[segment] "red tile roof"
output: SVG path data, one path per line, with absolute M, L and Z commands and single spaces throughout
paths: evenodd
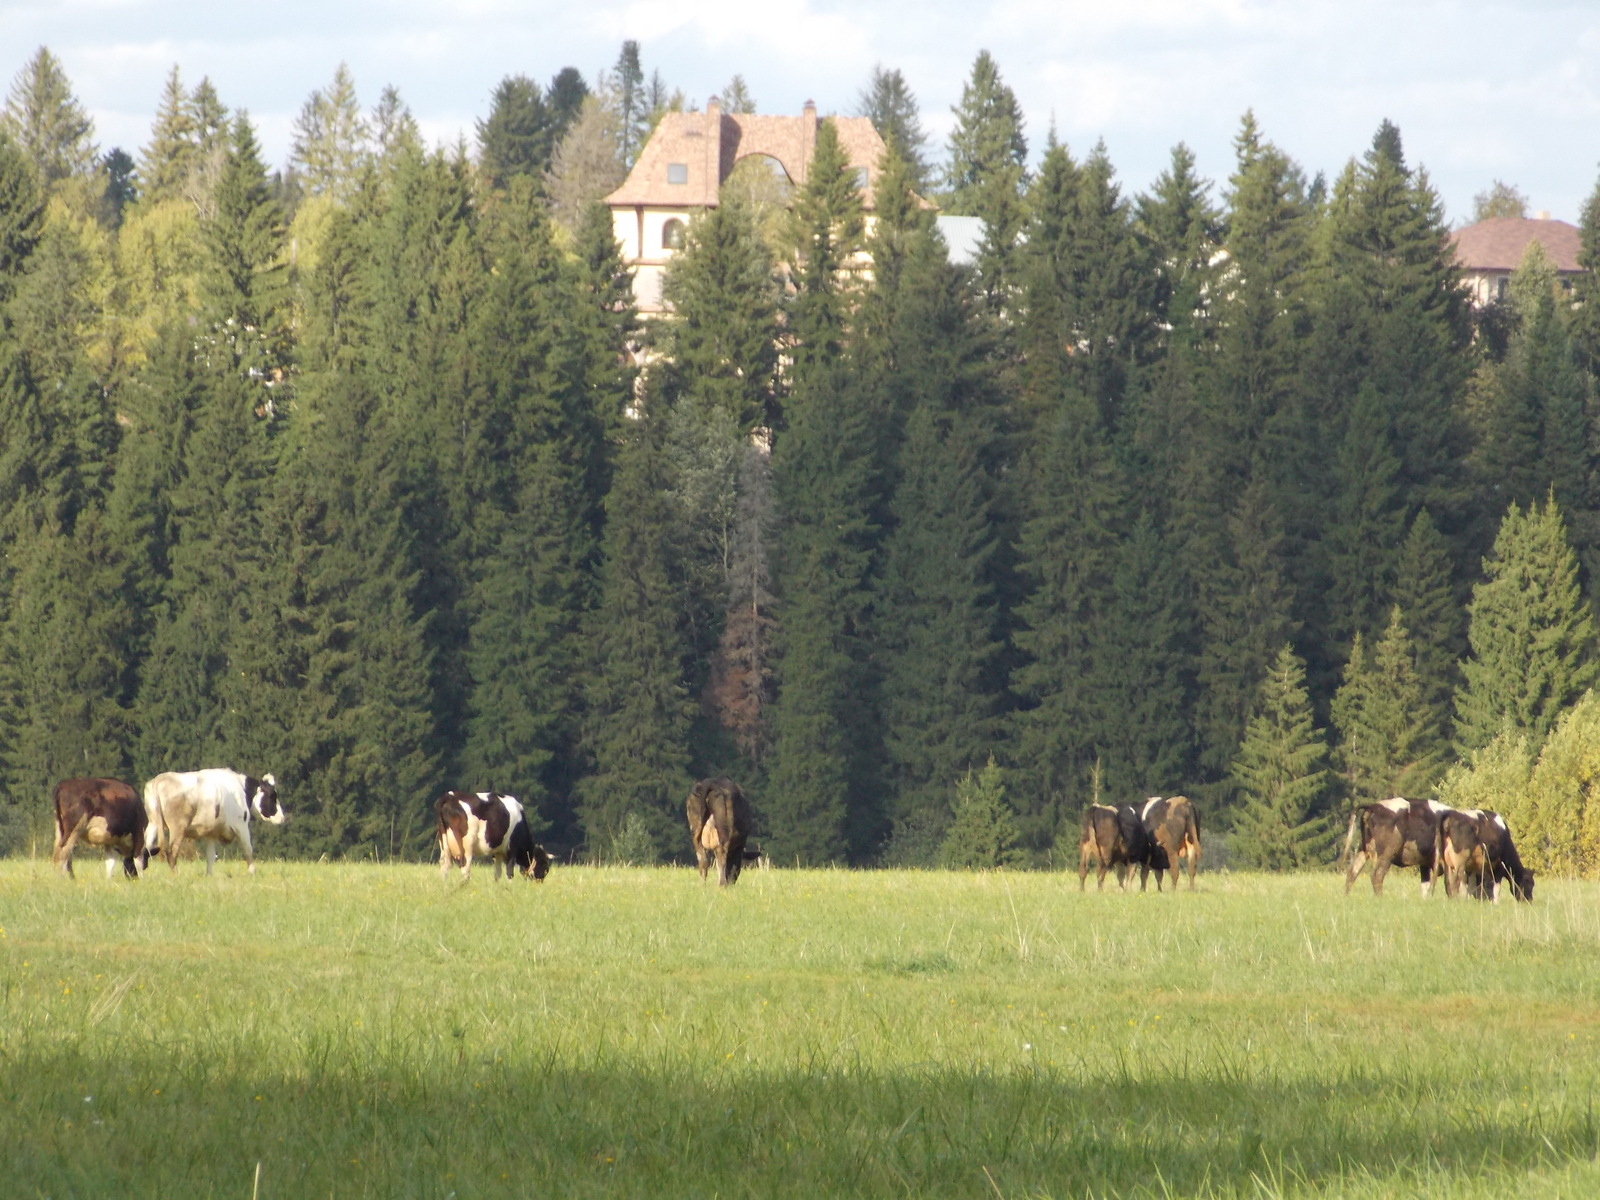
M 623 184 L 605 200 L 610 206 L 711 207 L 718 203 L 718 189 L 739 159 L 755 154 L 769 155 L 779 161 L 796 187 L 804 184 L 820 122 L 810 104 L 799 117 L 722 113 L 714 103 L 703 113 L 665 113 Z M 836 131 L 850 166 L 867 169 L 873 179 L 885 147 L 869 118 L 833 117 Z M 668 165 L 683 164 L 687 170 L 686 184 L 668 183 Z M 872 188 L 862 195 L 866 208 L 872 208 Z
M 1583 269 L 1577 262 L 1581 244 L 1578 228 L 1560 220 L 1502 217 L 1483 220 L 1453 233 L 1451 238 L 1459 265 L 1467 271 L 1513 271 L 1518 267 L 1530 242 L 1538 240 L 1558 272 L 1577 272 Z

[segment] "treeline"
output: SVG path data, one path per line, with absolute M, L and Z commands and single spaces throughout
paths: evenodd
M 693 223 L 666 279 L 672 316 L 641 324 L 600 196 L 617 183 L 660 112 L 681 103 L 629 45 L 593 88 L 576 71 L 500 83 L 474 145 L 429 151 L 393 88 L 365 113 L 344 70 L 301 111 L 290 168 L 269 172 L 247 116 L 172 73 L 147 147 L 101 154 L 58 63 L 42 49 L 14 82 L 0 125 L 0 771 L 13 844 L 57 777 L 222 765 L 276 774 L 292 821 L 268 849 L 305 854 L 409 854 L 427 845 L 427 803 L 447 785 L 514 792 L 557 847 L 634 860 L 682 855 L 681 803 L 692 777 L 727 772 L 747 785 L 765 847 L 781 861 L 915 864 L 1060 860 L 1087 801 L 1188 792 L 1238 861 L 1276 867 L 1326 861 L 1350 800 L 1434 788 L 1515 810 L 1487 781 L 1519 778 L 1540 864 L 1600 868 L 1600 810 L 1543 753 L 1589 712 L 1600 523 L 1595 431 L 1600 331 L 1587 277 L 1570 293 L 1537 254 L 1522 265 L 1507 302 L 1473 313 L 1457 283 L 1440 201 L 1388 122 L 1334 180 L 1311 179 L 1245 115 L 1230 178 L 1214 189 L 1181 144 L 1148 195 L 1125 196 L 1103 145 L 1076 155 L 1052 137 L 1032 170 L 1021 111 L 988 54 L 977 57 L 943 166 L 930 163 L 914 100 L 898 72 L 877 70 L 859 99 L 892 150 L 875 176 L 871 219 L 827 121 L 806 183 L 779 207 L 737 195 Z M 952 266 L 927 200 L 986 222 L 975 265 Z M 1600 260 L 1600 200 L 1584 216 L 1585 265 Z M 737 76 L 726 106 L 755 108 Z

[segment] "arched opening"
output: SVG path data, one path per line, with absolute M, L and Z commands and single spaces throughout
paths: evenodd
M 684 244 L 685 224 L 681 219 L 674 218 L 666 221 L 662 228 L 662 249 L 676 251 L 682 249 Z
M 782 163 L 775 157 L 763 154 L 750 154 L 739 159 L 721 185 L 719 194 L 721 199 L 741 202 L 751 211 L 757 230 L 772 252 L 775 262 L 783 256 L 787 214 L 792 204 L 794 186 Z

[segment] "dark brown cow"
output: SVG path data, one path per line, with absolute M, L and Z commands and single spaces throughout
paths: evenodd
M 137 792 L 128 783 L 106 778 L 74 778 L 58 782 L 52 790 L 56 837 L 51 861 L 69 876 L 73 874 L 72 854 L 80 837 L 87 845 L 105 847 L 107 878 L 114 876 L 116 857 L 121 856 L 125 876 L 135 879 L 148 862 L 148 854 L 144 847 L 147 822 L 145 808 Z
M 1421 895 L 1430 895 L 1433 876 L 1438 868 L 1437 855 L 1440 824 L 1443 815 L 1452 810 L 1437 802 L 1396 797 L 1381 802 L 1360 806 L 1352 813 L 1347 834 L 1346 854 L 1350 855 L 1346 884 L 1347 895 L 1369 858 L 1373 862 L 1372 879 L 1374 894 L 1381 895 L 1385 876 L 1391 866 L 1418 867 L 1421 880 Z
M 751 806 L 738 784 L 724 776 L 699 781 L 692 787 L 686 802 L 686 816 L 702 881 L 707 878 L 709 859 L 714 856 L 718 869 L 719 885 L 728 886 L 736 882 L 746 857 L 745 846 L 753 824 Z
M 1086 877 L 1092 861 L 1098 864 L 1097 887 L 1102 890 L 1107 871 L 1114 867 L 1119 888 L 1125 888 L 1133 866 L 1145 861 L 1148 856 L 1148 838 L 1138 811 L 1130 804 L 1116 806 L 1093 804 L 1085 813 L 1080 848 L 1080 891 L 1085 889 Z
M 460 865 L 463 880 L 469 879 L 473 856 L 489 857 L 497 879 L 502 864 L 508 879 L 519 870 L 528 878 L 541 882 L 548 873 L 552 861 L 543 846 L 535 842 L 521 804 L 515 797 L 488 792 L 474 793 L 448 791 L 435 802 L 441 875 L 447 876 L 450 865 Z
M 1447 896 L 1456 896 L 1465 880 L 1472 895 L 1500 900 L 1500 883 L 1509 881 L 1513 895 L 1517 900 L 1532 901 L 1535 874 L 1522 863 L 1503 817 L 1490 810 L 1448 810 L 1441 815 L 1438 843 L 1439 870 L 1444 874 Z
M 1150 797 L 1140 811 L 1139 815 L 1148 840 L 1144 857 L 1140 860 L 1141 874 L 1140 881 L 1141 891 L 1145 890 L 1149 873 L 1153 869 L 1156 873 L 1158 892 L 1162 890 L 1162 871 L 1170 870 L 1176 893 L 1181 858 L 1187 857 L 1190 890 L 1195 890 L 1195 878 L 1201 853 L 1198 813 L 1192 801 L 1182 795 L 1169 798 Z

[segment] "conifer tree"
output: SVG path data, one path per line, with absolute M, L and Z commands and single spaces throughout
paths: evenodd
M 492 185 L 502 187 L 513 177 L 526 176 L 539 180 L 549 165 L 556 138 L 555 119 L 547 107 L 542 91 L 533 80 L 522 74 L 504 78 L 494 90 L 489 117 L 478 122 L 477 133 L 483 171 Z
M 1242 864 L 1271 870 L 1298 869 L 1329 861 L 1332 838 L 1322 806 L 1327 792 L 1326 745 L 1322 731 L 1316 728 L 1306 690 L 1304 663 L 1284 643 L 1260 685 L 1256 714 L 1250 721 L 1230 772 L 1242 799 L 1234 818 L 1230 849 Z
M 818 360 L 800 380 L 787 431 L 776 442 L 773 458 L 774 487 L 778 510 L 776 592 L 779 623 L 778 694 L 772 711 L 769 798 L 763 808 L 773 854 L 813 864 L 865 858 L 881 832 L 882 810 L 874 782 L 876 765 L 866 624 L 878 530 L 872 518 L 876 470 L 866 413 L 842 368 Z
M 998 741 L 999 696 L 997 614 L 988 575 L 994 547 L 981 468 L 969 446 L 925 405 L 912 413 L 900 462 L 899 481 L 891 507 L 894 529 L 886 538 L 874 612 L 874 643 L 882 677 L 884 740 L 895 825 L 922 824 L 945 804 L 950 779 L 973 769 Z
M 651 128 L 651 105 L 646 94 L 644 74 L 641 63 L 638 41 L 628 40 L 623 43 L 609 80 L 612 102 L 615 106 L 622 159 L 625 168 L 631 169 Z
M 1485 578 L 1473 588 L 1468 636 L 1472 652 L 1462 666 L 1463 682 L 1456 694 L 1455 744 L 1462 754 L 1481 747 L 1506 730 L 1542 739 L 1563 711 L 1594 683 L 1600 663 L 1593 613 L 1579 591 L 1577 562 L 1567 540 L 1561 510 L 1553 498 L 1525 509 L 1512 502 L 1484 566 Z
M 1406 521 L 1400 497 L 1400 462 L 1390 448 L 1390 432 L 1381 400 L 1369 386 L 1356 395 L 1335 466 L 1336 504 L 1327 528 L 1329 589 L 1325 593 L 1330 617 L 1325 628 L 1332 637 L 1347 637 L 1356 632 L 1374 633 L 1384 599 L 1391 593 Z
M 857 99 L 856 114 L 869 118 L 891 154 L 896 156 L 908 167 L 912 189 L 921 192 L 928 188 L 930 169 L 926 159 L 927 134 L 922 127 L 918 104 L 899 69 L 886 69 L 878 63 Z
M 552 79 L 547 89 L 545 99 L 551 122 L 552 144 L 559 143 L 565 136 L 591 94 L 590 90 L 581 73 L 574 67 L 569 66 L 561 69 Z
M 550 166 L 544 180 L 544 190 L 549 199 L 552 217 L 559 226 L 575 232 L 585 213 L 622 183 L 625 175 L 614 117 L 596 96 L 586 96 L 573 120 L 566 126 L 564 134 L 552 152 Z
M 1208 309 L 1214 298 L 1210 284 L 1224 232 L 1221 217 L 1209 197 L 1210 183 L 1196 175 L 1193 151 L 1181 142 L 1173 148 L 1169 167 L 1157 178 L 1151 195 L 1138 197 L 1136 229 L 1157 267 L 1157 281 L 1151 303 L 1157 328 L 1170 328 L 1167 344 L 1193 343 L 1209 331 Z
M 671 514 L 658 420 L 646 415 L 619 453 L 615 481 L 606 501 L 607 521 L 602 556 L 600 599 L 589 624 L 584 679 L 584 748 L 591 769 L 578 785 L 578 815 L 592 852 L 609 846 L 631 813 L 644 816 L 659 856 L 678 843 L 671 835 L 681 822 L 681 802 L 689 784 L 687 746 L 693 709 L 683 681 L 684 638 L 680 627 L 681 597 L 671 569 Z
M 776 625 L 772 565 L 772 551 L 776 516 L 772 494 L 770 455 L 763 446 L 748 443 L 743 446 L 736 475 L 736 506 L 729 550 L 726 611 L 717 648 L 710 665 L 706 697 L 717 720 L 732 737 L 739 754 L 755 769 L 762 769 L 771 740 L 770 711 L 773 699 Z
M 1459 681 L 1459 663 L 1466 651 L 1464 612 L 1457 598 L 1448 548 L 1426 508 L 1414 518 L 1397 560 L 1393 601 L 1405 615 L 1415 646 L 1417 671 L 1423 704 L 1438 729 L 1448 730 L 1451 719 L 1451 700 Z
M 1417 669 L 1414 645 L 1403 624 L 1399 606 L 1392 609 L 1388 626 L 1369 655 L 1358 633 L 1332 706 L 1333 723 L 1339 734 L 1338 758 L 1351 794 L 1359 804 L 1399 796 L 1425 795 L 1438 773 L 1446 748 L 1437 713 L 1424 704 L 1422 682 Z
M 959 103 L 951 109 L 957 119 L 950 141 L 950 161 L 946 170 L 947 210 L 955 214 L 981 216 L 992 225 L 1003 206 L 1003 198 L 1017 196 L 1024 180 L 1027 149 L 1022 111 L 1013 91 L 1002 81 L 997 64 L 985 49 L 977 55 Z
M 795 196 L 792 215 L 793 275 L 797 293 L 790 309 L 797 364 L 835 359 L 842 349 L 855 289 L 852 258 L 861 249 L 864 232 L 863 198 L 831 118 L 820 122 L 805 184 Z
M 341 61 L 332 81 L 325 89 L 314 90 L 301 109 L 294 123 L 291 163 L 299 171 L 310 194 L 346 198 L 353 192 L 361 168 L 368 155 L 368 143 L 371 131 L 361 112 L 352 76 L 347 65 Z
M 380 163 L 390 163 L 398 154 L 419 154 L 422 150 L 422 139 L 420 129 L 408 105 L 404 103 L 397 88 L 393 84 L 385 86 L 370 118 L 369 125 L 375 156 Z
M 43 45 L 16 76 L 0 114 L 0 130 L 21 149 L 33 167 L 39 185 L 48 192 L 67 179 L 93 174 L 99 151 L 92 141 L 93 122 L 76 96 L 59 60 Z
M 1005 796 L 1004 774 L 991 753 L 982 768 L 970 768 L 956 781 L 953 811 L 941 853 L 941 864 L 950 869 L 987 869 L 1017 865 L 1024 860 L 1024 853 L 1018 846 L 1018 833 L 1013 814 Z

